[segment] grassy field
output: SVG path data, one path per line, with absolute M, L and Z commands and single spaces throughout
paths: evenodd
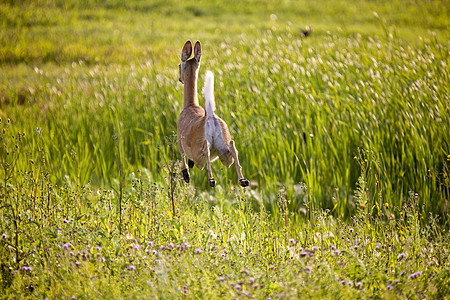
M 198 1 L 194 4 L 177 1 L 47 1 L 1 1 L 0 6 L 0 137 L 0 221 L 1 294 L 8 298 L 193 298 L 336 298 L 450 298 L 449 232 L 450 165 L 449 32 L 449 1 L 240 1 Z M 238 149 L 244 174 L 251 182 L 250 188 L 240 189 L 234 169 L 226 170 L 219 162 L 212 165 L 218 187 L 208 188 L 206 171 L 192 170 L 192 184 L 186 185 L 179 176 L 179 154 L 176 145 L 176 120 L 182 108 L 182 85 L 178 81 L 178 65 L 183 45 L 187 39 L 202 41 L 203 53 L 199 76 L 199 92 L 207 69 L 215 73 L 217 112 L 228 124 Z M 300 33 L 308 25 L 314 31 L 305 39 Z

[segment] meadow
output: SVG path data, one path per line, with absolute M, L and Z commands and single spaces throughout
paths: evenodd
M 194 4 L 172 0 L 160 1 L 31 1 L 1 1 L 0 6 L 0 235 L 0 293 L 5 299 L 26 298 L 72 299 L 119 298 L 291 299 L 302 298 L 450 298 L 449 198 L 450 192 L 449 6 L 447 1 L 262 1 L 198 1 Z M 214 71 L 218 115 L 226 121 L 237 146 L 244 176 L 252 182 L 249 188 L 239 188 L 234 168 L 226 169 L 219 163 L 212 163 L 217 186 L 210 189 L 205 170 L 192 169 L 190 185 L 184 183 L 180 175 L 180 157 L 176 144 L 176 120 L 182 108 L 183 88 L 177 77 L 182 46 L 188 40 L 201 40 L 203 51 L 198 84 L 201 91 L 206 70 Z M 304 38 L 300 31 L 310 25 L 314 31 Z

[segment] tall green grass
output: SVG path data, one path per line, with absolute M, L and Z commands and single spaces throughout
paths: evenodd
M 444 1 L 280 1 L 198 1 L 194 4 L 176 1 L 58 1 L 2 1 L 0 8 L 0 294 L 7 298 L 226 298 L 409 298 L 444 298 L 449 296 L 448 202 L 450 197 L 449 166 L 450 162 L 449 131 L 448 4 Z M 176 120 L 181 110 L 182 86 L 177 80 L 180 49 L 187 39 L 202 41 L 203 53 L 199 76 L 199 93 L 206 69 L 215 72 L 217 112 L 228 124 L 238 149 L 244 175 L 251 180 L 251 188 L 239 188 L 235 171 L 213 163 L 213 172 L 218 184 L 214 190 L 208 187 L 206 172 L 194 169 L 190 186 L 181 181 L 176 143 Z M 315 29 L 307 39 L 300 36 L 300 29 L 308 25 Z
M 256 201 L 270 208 L 281 186 L 285 186 L 287 197 L 293 199 L 291 210 L 298 211 L 306 201 L 312 201 L 314 207 L 332 210 L 334 215 L 347 217 L 355 212 L 354 192 L 364 162 L 368 186 L 367 208 L 380 210 L 382 205 L 401 207 L 410 190 L 420 195 L 421 213 L 436 212 L 446 217 L 449 193 L 447 170 L 449 147 L 448 50 L 445 13 L 447 6 L 440 2 L 406 4 L 404 12 L 396 10 L 401 2 L 385 3 L 331 1 L 329 5 L 289 2 L 276 6 L 270 2 L 258 1 L 240 5 L 207 4 L 192 6 L 175 2 L 132 2 L 123 6 L 114 1 L 61 2 L 55 1 L 3 3 L 1 96 L 3 119 L 10 118 L 15 130 L 23 131 L 32 140 L 28 154 L 44 148 L 53 183 L 60 185 L 67 181 L 111 187 L 119 176 L 115 143 L 119 143 L 126 175 L 143 168 L 153 181 L 162 181 L 161 167 L 171 158 L 167 138 L 176 130 L 175 121 L 181 109 L 182 87 L 176 80 L 179 50 L 186 39 L 200 39 L 203 44 L 203 58 L 199 80 L 202 87 L 204 73 L 208 68 L 216 74 L 216 94 L 219 115 L 226 120 L 237 143 L 245 175 L 254 183 Z M 237 181 L 235 173 L 215 164 L 213 168 L 218 183 L 227 189 Z M 200 190 L 207 189 L 205 173 L 193 171 L 193 185 Z M 310 24 L 315 30 L 310 38 L 301 39 L 299 28 Z M 306 199 L 294 191 L 304 183 L 308 190 Z M 418 17 L 413 20 L 408 16 L 414 12 Z M 362 160 L 355 159 L 363 151 Z

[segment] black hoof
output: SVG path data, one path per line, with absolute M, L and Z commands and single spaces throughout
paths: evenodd
M 186 183 L 189 183 L 190 181 L 190 176 L 188 170 L 189 169 L 186 169 L 182 170 L 183 179 L 184 179 Z
M 195 162 L 189 159 L 188 160 L 188 164 L 189 168 L 193 168 L 195 164 L 193 163 Z
M 216 183 L 217 182 L 213 179 L 209 179 L 209 184 L 211 187 L 215 187 Z
M 245 187 L 249 186 L 249 181 L 246 179 L 244 178 L 239 180 L 239 184 L 243 187 Z

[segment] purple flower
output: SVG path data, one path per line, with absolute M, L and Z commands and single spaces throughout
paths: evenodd
M 422 272 L 420 271 L 417 272 L 412 274 L 408 277 L 411 279 L 417 278 L 417 277 L 421 276 Z
M 66 249 L 68 249 L 72 247 L 72 244 L 70 242 L 66 242 L 68 243 L 63 244 L 63 248 Z
M 354 229 L 352 228 L 350 228 L 349 231 L 351 233 L 353 233 Z
M 222 253 L 221 256 L 224 257 L 226 256 L 226 253 Z
M 405 258 L 406 254 L 405 256 L 405 253 L 401 253 L 398 255 L 398 259 L 402 259 Z
M 7 234 L 5 232 L 3 235 L 2 233 L 2 238 L 5 239 L 7 238 Z
M 201 254 L 202 252 L 202 250 L 198 248 L 196 248 L 194 252 L 194 254 Z
M 169 243 L 168 246 L 169 248 L 173 248 L 174 246 L 174 244 L 173 243 Z
M 22 270 L 26 272 L 30 272 L 31 271 L 31 267 L 27 266 L 23 266 L 22 269 Z
M 187 286 L 184 286 L 183 291 L 184 294 L 188 294 L 189 292 Z
M 351 281 L 350 281 L 347 283 L 349 287 L 353 286 L 353 282 Z
M 345 280 L 343 280 L 339 283 L 342 285 L 345 285 Z
M 340 250 L 337 249 L 333 251 L 333 254 L 337 256 L 340 255 Z
M 392 286 L 390 285 L 388 285 L 386 286 L 387 290 L 391 290 L 392 288 Z
M 244 254 L 243 253 L 241 250 L 237 253 L 240 255 Z
M 222 282 L 226 280 L 226 277 L 224 276 L 222 276 L 217 279 L 219 280 L 217 281 Z
M 354 245 L 354 248 L 355 250 L 358 249 L 358 245 Z
M 101 247 L 100 246 L 96 246 L 95 249 L 97 251 L 101 251 Z
M 185 248 L 190 248 L 191 247 L 188 243 L 184 243 L 183 246 Z
M 249 280 L 250 284 L 253 284 L 255 281 L 254 277 L 250 277 Z
M 150 240 L 147 244 L 148 247 L 152 247 L 153 246 L 153 242 L 151 241 Z
M 294 244 L 295 243 L 295 239 L 294 238 L 290 238 L 289 241 L 290 244 Z
M 362 286 L 362 282 L 357 282 L 356 285 L 357 288 L 361 288 Z
M 396 284 L 398 284 L 399 283 L 399 279 L 395 279 L 394 282 Z
M 63 219 L 63 222 L 67 224 L 68 222 L 69 224 L 69 220 L 65 219 Z
M 137 268 L 133 265 L 130 265 L 128 268 L 128 270 L 133 271 Z
M 318 246 L 313 246 L 312 249 L 313 251 L 317 251 L 318 250 Z
M 403 271 L 399 273 L 399 276 L 402 276 L 406 273 Z
M 157 252 L 158 251 L 154 250 L 153 249 L 152 254 L 156 255 L 154 254 L 157 254 Z
M 379 246 L 378 245 L 374 248 L 377 250 L 379 250 Z

